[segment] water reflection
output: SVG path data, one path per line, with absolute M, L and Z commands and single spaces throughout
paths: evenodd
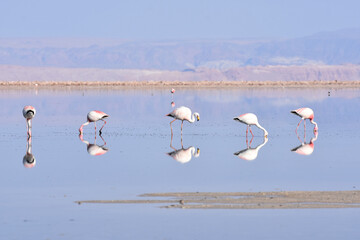
M 83 139 L 83 134 L 80 134 L 79 137 L 80 140 L 87 145 L 87 151 L 90 155 L 97 156 L 102 155 L 108 152 L 109 149 L 106 146 L 105 148 L 106 143 L 102 136 L 100 135 L 99 135 L 102 140 L 104 144 L 102 145 L 100 145 L 96 144 L 96 134 L 95 136 L 94 143 L 92 144 L 89 142 Z
M 27 139 L 27 144 L 26 153 L 24 157 L 23 158 L 23 163 L 24 167 L 29 168 L 31 168 L 35 166 L 36 164 L 36 160 L 33 154 L 32 153 L 32 138 L 30 135 Z
M 263 143 L 259 144 L 257 147 L 253 148 L 252 149 L 251 144 L 252 142 L 254 137 L 253 136 L 249 143 L 247 138 L 246 137 L 246 142 L 247 148 L 244 149 L 234 153 L 234 155 L 235 155 L 241 159 L 249 161 L 255 160 L 257 158 L 259 150 L 268 142 L 268 138 L 266 137 L 264 137 Z
M 309 143 L 306 143 L 306 136 L 304 131 L 304 138 L 302 141 L 297 133 L 296 133 L 298 138 L 301 143 L 300 145 L 290 150 L 292 151 L 302 155 L 310 155 L 313 153 L 314 149 L 314 142 L 317 140 L 318 136 L 318 131 L 314 132 L 314 137 L 310 139 Z
M 167 153 L 170 156 L 177 161 L 181 163 L 186 163 L 190 161 L 191 161 L 192 157 L 199 157 L 200 153 L 200 149 L 192 146 L 185 148 L 183 146 L 183 141 L 181 136 L 181 148 L 179 149 L 174 148 L 172 145 L 173 136 L 172 138 L 171 136 L 170 146 L 174 151 Z

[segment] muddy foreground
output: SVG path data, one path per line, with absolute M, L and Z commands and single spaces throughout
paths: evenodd
M 283 192 L 228 192 L 230 193 L 216 192 L 212 193 L 208 192 L 200 193 L 202 192 L 166 193 L 152 193 L 140 195 L 141 199 L 131 200 L 91 200 L 75 201 L 79 204 L 91 203 L 104 204 L 156 204 L 163 208 L 203 209 L 294 209 L 317 208 L 360 208 L 360 191 L 285 191 Z

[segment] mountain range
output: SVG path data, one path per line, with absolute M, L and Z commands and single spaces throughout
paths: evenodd
M 120 40 L 90 39 L 0 39 L 0 64 L 41 67 L 82 68 L 125 69 L 148 69 L 190 71 L 200 68 L 206 68 L 222 70 L 226 70 L 239 67 L 279 65 L 284 66 L 327 65 L 360 64 L 360 29 L 348 29 L 332 32 L 325 32 L 302 38 L 274 40 L 205 40 L 163 41 L 142 41 Z

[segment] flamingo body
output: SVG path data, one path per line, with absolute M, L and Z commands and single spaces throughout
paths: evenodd
M 100 120 L 105 122 L 104 123 L 104 124 L 99 131 L 99 134 L 101 134 L 101 132 L 106 123 L 105 119 L 109 117 L 110 116 L 101 111 L 93 110 L 95 111 L 90 111 L 87 115 L 87 122 L 86 122 L 83 124 L 81 126 L 79 130 L 80 134 L 82 134 L 83 130 L 83 126 L 87 125 L 91 122 L 95 122 L 94 123 Z M 96 123 L 95 125 L 95 132 L 96 130 Z
M 243 150 L 237 152 L 233 154 L 239 157 L 239 158 L 244 160 L 251 161 L 256 159 L 258 155 L 259 150 L 267 143 L 268 139 L 269 138 L 264 138 L 264 142 L 256 147 L 257 148 L 247 148 Z
M 300 108 L 295 110 L 292 110 L 291 113 L 292 113 L 300 117 L 301 117 L 301 119 L 296 129 L 296 132 L 302 120 L 304 120 L 304 125 L 306 119 L 309 119 L 311 123 L 315 125 L 314 128 L 315 133 L 317 130 L 318 132 L 318 127 L 317 123 L 313 120 L 314 118 L 314 112 L 311 108 L 305 107 L 304 108 Z
M 105 154 L 107 151 L 108 153 L 108 148 L 94 144 L 88 144 L 87 149 L 87 151 L 90 155 L 97 156 Z
M 27 123 L 27 131 L 28 137 L 31 137 L 32 123 L 32 118 L 34 118 L 36 114 L 36 109 L 32 106 L 29 105 L 24 107 L 22 112 L 25 119 L 26 119 Z
M 177 161 L 184 164 L 185 163 L 189 162 L 192 158 L 192 156 L 197 157 L 200 155 L 200 150 L 198 147 L 195 151 L 195 147 L 192 146 L 186 149 L 182 148 L 183 149 L 176 150 L 172 152 L 166 153 L 170 156 Z
M 29 119 L 33 119 L 31 118 L 35 117 L 36 113 L 36 109 L 32 106 L 28 105 L 29 106 L 25 106 L 23 109 L 23 114 L 24 118 Z
M 252 125 L 254 125 L 263 130 L 264 132 L 264 136 L 267 137 L 268 133 L 258 122 L 258 119 L 256 115 L 252 113 L 247 113 L 245 114 L 239 115 L 238 117 L 232 118 L 235 120 L 245 124 L 249 127 L 248 128 Z M 250 131 L 252 134 L 251 128 Z
M 311 155 L 313 153 L 314 149 L 314 143 L 317 139 L 318 135 L 318 132 L 315 132 L 315 136 L 312 138 L 311 139 L 309 143 L 303 142 L 299 146 L 292 149 L 291 151 L 295 152 L 301 155 Z
M 314 149 L 314 145 L 311 141 L 310 143 L 306 143 L 299 146 L 291 150 L 292 151 L 297 153 L 301 155 L 311 155 L 313 153 Z
M 190 108 L 183 106 L 180 107 L 173 110 L 173 111 L 166 115 L 167 116 L 174 118 L 174 120 L 170 122 L 170 126 L 176 120 L 180 120 L 182 121 L 181 128 L 181 133 L 182 131 L 183 125 L 183 121 L 185 121 L 185 120 L 191 123 L 195 122 L 196 120 L 198 121 L 200 120 L 200 116 L 199 113 L 196 112 L 192 114 Z

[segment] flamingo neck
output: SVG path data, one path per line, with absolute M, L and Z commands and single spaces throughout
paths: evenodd
M 310 121 L 310 122 L 315 125 L 314 130 L 315 131 L 319 130 L 318 129 L 318 126 L 316 122 L 312 120 L 314 119 L 311 119 Z
M 80 134 L 82 133 L 83 129 L 83 127 L 89 124 L 89 121 L 88 121 L 83 124 L 81 126 L 79 130 Z
M 195 122 L 196 118 L 195 119 L 195 114 L 192 114 L 191 117 L 192 118 L 188 121 L 191 123 Z
M 258 151 L 267 143 L 268 139 L 266 138 L 265 137 L 263 143 L 256 147 L 257 152 Z
M 193 155 L 194 157 L 196 150 L 195 152 L 195 147 L 191 146 L 193 147 L 190 147 L 191 155 Z
M 264 128 L 258 123 L 255 125 L 262 130 L 264 131 L 264 136 L 267 136 L 268 134 L 268 133 L 265 128 Z
M 31 119 L 29 118 L 28 117 L 27 122 L 28 128 L 31 129 L 32 125 Z
M 31 154 L 32 152 L 32 148 L 31 137 L 30 137 L 27 142 L 27 154 Z

